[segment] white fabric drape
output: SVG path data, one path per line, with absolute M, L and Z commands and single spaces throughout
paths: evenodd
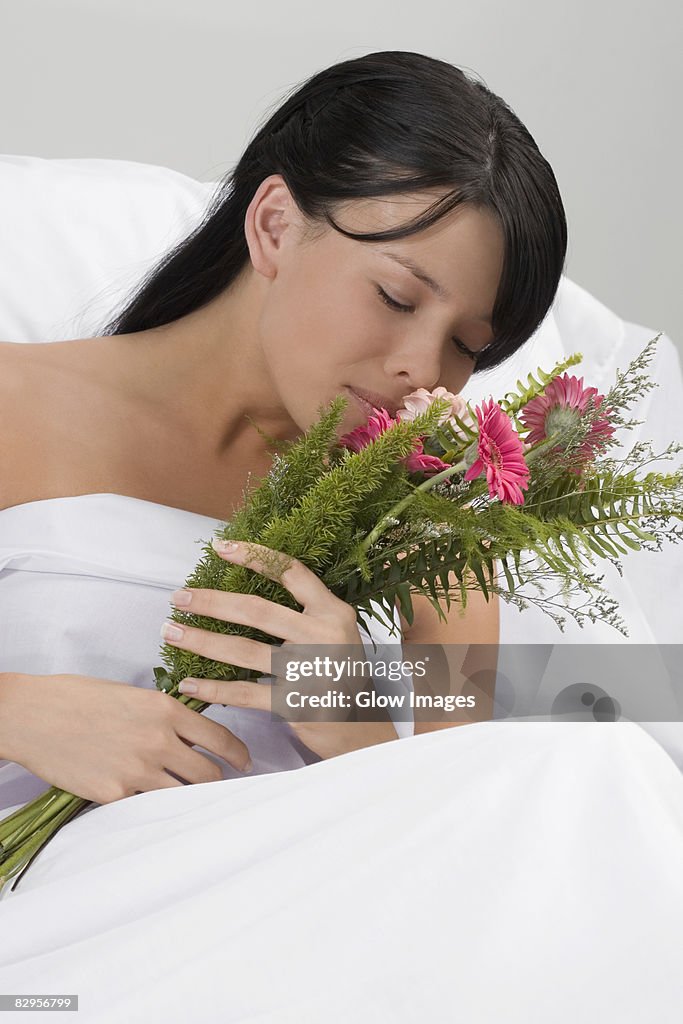
M 683 777 L 664 749 L 636 723 L 486 722 L 405 738 L 321 762 L 297 741 L 289 725 L 217 705 L 208 712 L 246 740 L 257 774 L 243 777 L 223 762 L 224 781 L 153 791 L 89 810 L 68 824 L 37 857 L 15 891 L 5 888 L 0 904 L 0 992 L 79 994 L 81 1020 L 97 1022 L 312 1022 L 450 1020 L 528 1022 L 679 1021 L 683 1003 L 679 966 L 683 883 Z M 183 583 L 217 521 L 123 495 L 99 494 L 34 502 L 0 512 L 0 620 L 3 624 L 3 670 L 40 674 L 76 672 L 152 687 L 152 666 L 159 663 L 159 626 L 168 612 L 170 591 Z M 48 786 L 17 765 L 0 766 L 3 814 Z
M 149 792 L 97 808 L 69 824 L 38 857 L 15 891 L 0 902 L 0 992 L 78 993 L 80 1019 L 99 1024 L 185 1024 L 189 1020 L 225 1024 L 329 1024 L 463 1020 L 471 1024 L 571 1024 L 638 1023 L 678 1024 L 683 1010 L 683 982 L 680 970 L 680 923 L 683 912 L 683 777 L 663 749 L 635 723 L 485 722 L 379 745 L 291 771 Z

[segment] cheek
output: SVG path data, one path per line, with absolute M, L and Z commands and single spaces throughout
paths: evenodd
M 261 337 L 265 355 L 272 368 L 285 375 L 302 374 L 308 379 L 329 380 L 338 384 L 349 383 L 345 369 L 376 353 L 380 354 L 387 349 L 388 339 L 362 309 L 355 309 L 351 303 L 336 302 L 329 294 L 310 294 L 298 302 L 288 301 L 271 305 L 263 311 L 260 323 Z
M 444 365 L 443 372 L 438 384 L 445 387 L 449 391 L 454 394 L 458 394 L 466 385 L 469 381 L 474 371 L 474 365 L 467 359 L 455 353 Z
M 309 372 L 315 367 L 310 357 L 315 348 L 314 339 L 320 337 L 318 313 L 315 302 L 311 302 L 304 298 L 298 301 L 290 289 L 279 294 L 273 294 L 268 302 L 264 304 L 259 320 L 259 332 L 263 354 L 276 380 L 300 374 L 307 362 Z

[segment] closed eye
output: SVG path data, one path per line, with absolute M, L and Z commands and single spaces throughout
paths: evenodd
M 400 312 L 411 313 L 415 312 L 415 307 L 411 305 L 405 305 L 398 302 L 388 295 L 381 286 L 377 285 L 377 292 L 384 303 L 390 308 Z M 469 357 L 475 364 L 479 355 L 468 348 L 459 339 L 454 337 L 453 341 L 458 349 Z

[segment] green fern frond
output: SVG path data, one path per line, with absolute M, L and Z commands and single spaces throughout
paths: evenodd
M 552 370 L 547 372 L 538 367 L 535 378 L 532 373 L 528 373 L 526 386 L 521 380 L 517 380 L 517 391 L 508 391 L 498 404 L 508 415 L 513 416 L 525 405 L 534 398 L 541 394 L 552 380 L 566 371 L 569 367 L 581 362 L 583 357 L 581 353 L 573 353 L 561 362 L 556 363 Z

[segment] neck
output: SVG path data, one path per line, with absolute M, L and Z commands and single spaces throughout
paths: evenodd
M 269 435 L 280 440 L 297 438 L 301 432 L 282 405 L 258 343 L 259 275 L 252 275 L 204 307 L 168 325 L 136 333 L 102 338 L 98 343 L 108 345 L 119 358 L 111 360 L 119 375 L 118 384 L 127 394 L 141 401 L 167 423 L 172 423 L 203 450 L 221 458 L 236 451 L 254 455 L 264 450 L 265 442 L 250 420 Z

